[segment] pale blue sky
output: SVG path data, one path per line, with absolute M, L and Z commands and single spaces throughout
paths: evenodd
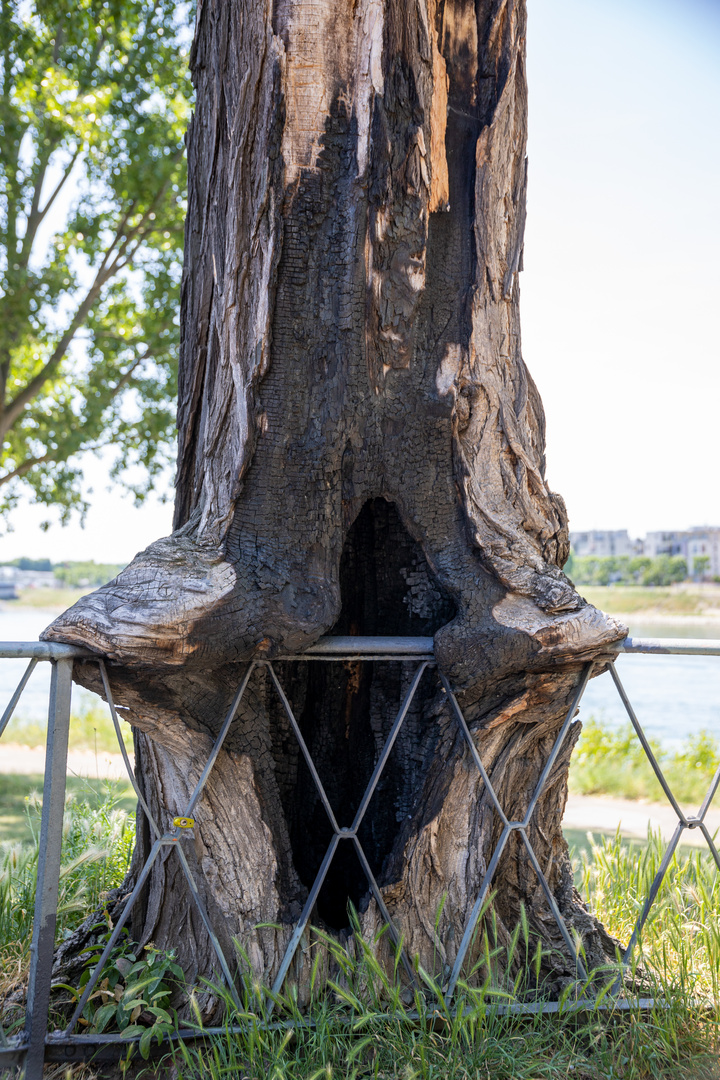
M 628 528 L 636 535 L 651 529 L 720 522 L 720 363 L 720 5 L 714 2 L 620 0 L 529 0 L 528 71 L 530 90 L 529 197 L 524 274 L 521 283 L 524 355 L 544 400 L 547 416 L 548 478 L 569 504 L 571 528 Z
M 567 499 L 572 528 L 628 528 L 636 535 L 658 528 L 720 522 L 720 301 L 720 0 L 529 0 L 528 71 L 530 90 L 529 200 L 524 273 L 521 280 L 524 356 L 542 394 L 547 414 L 548 474 L 552 486 Z M 84 531 L 77 524 L 40 533 L 38 526 L 48 513 L 25 507 L 15 515 L 15 532 L 0 541 L 0 560 L 21 555 L 124 561 L 170 528 L 171 509 L 152 502 L 138 511 L 117 492 L 105 493 L 105 466 L 99 461 L 88 471 L 94 505 Z

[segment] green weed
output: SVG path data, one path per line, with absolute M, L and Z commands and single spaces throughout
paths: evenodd
M 434 977 L 415 967 L 420 987 L 410 991 L 397 954 L 393 969 L 377 961 L 377 941 L 365 942 L 355 919 L 352 951 L 316 930 L 309 1005 L 301 1009 L 292 985 L 279 995 L 272 995 L 247 973 L 239 1009 L 226 990 L 211 988 L 225 1002 L 225 1031 L 177 1048 L 171 1058 L 177 1080 L 234 1078 L 292 1080 L 383 1078 L 441 1080 L 535 1080 L 575 1076 L 590 1080 L 644 1080 L 676 1077 L 717 1078 L 720 1013 L 720 883 L 714 863 L 699 851 L 674 857 L 626 979 L 655 1004 L 614 1010 L 610 993 L 618 967 L 591 973 L 591 985 L 567 987 L 558 1015 L 509 1014 L 507 1006 L 543 989 L 533 985 L 533 970 L 539 972 L 541 956 L 524 917 L 509 944 L 500 945 L 486 921 L 474 969 L 460 982 L 452 1008 L 446 1007 Z M 592 910 L 619 941 L 627 942 L 666 848 L 659 836 L 650 835 L 644 851 L 626 846 L 619 837 L 592 843 L 582 867 L 584 887 Z M 573 996 L 596 998 L 597 1004 L 579 1012 L 572 1009 Z M 268 1000 L 275 1005 L 274 1025 L 265 1022 Z M 196 1029 L 203 1033 L 202 1017 L 195 1006 Z M 521 972 L 508 983 L 509 970 Z M 336 972 L 328 979 L 328 965 Z
M 606 794 L 632 799 L 664 800 L 664 796 L 660 785 L 630 723 L 615 729 L 599 723 L 591 717 L 585 723 L 571 762 L 569 781 L 571 791 L 581 794 Z M 667 751 L 657 740 L 648 740 L 675 795 L 680 801 L 700 804 L 720 763 L 720 743 L 708 731 L 702 731 L 687 738 L 680 749 L 674 752 Z
M 121 884 L 129 867 L 134 841 L 134 816 L 118 807 L 117 790 L 110 788 L 99 805 L 67 795 L 63 825 L 63 849 L 59 892 L 57 932 L 60 937 L 68 936 L 99 903 L 103 894 Z M 29 959 L 38 860 L 41 804 L 37 797 L 29 797 L 26 804 L 26 821 L 31 843 L 6 843 L 0 845 L 0 998 L 4 997 L 10 988 L 25 978 Z
M 642 967 L 654 980 L 661 994 L 670 997 L 679 992 L 686 1002 L 704 1003 L 720 1018 L 720 876 L 711 855 L 700 849 L 690 851 L 685 848 L 680 853 L 676 849 L 646 923 L 638 946 L 638 957 Z M 590 852 L 583 852 L 581 872 L 582 893 L 610 933 L 622 942 L 628 941 L 660 865 L 667 846 L 658 833 L 649 832 L 646 846 L 630 846 L 617 834 L 612 838 L 591 839 Z
M 99 752 L 119 753 L 117 738 L 107 705 L 98 698 L 81 695 L 72 712 L 69 733 L 69 749 L 92 750 Z M 14 742 L 31 747 L 45 746 L 47 734 L 47 723 L 20 715 L 13 718 L 4 737 L 7 742 Z M 126 746 L 131 752 L 133 748 L 132 728 L 125 722 L 121 722 L 120 728 Z
M 159 1044 L 178 1027 L 177 1013 L 170 1003 L 176 988 L 184 983 L 184 973 L 177 963 L 174 950 L 160 951 L 151 943 L 143 947 L 131 942 L 125 929 L 105 964 L 102 975 L 84 1007 L 80 1023 L 88 1033 L 117 1032 L 128 1038 L 137 1037 L 140 1055 L 147 1060 L 154 1040 Z M 88 956 L 78 989 L 57 983 L 62 989 L 70 991 L 72 1000 L 77 1002 L 88 982 L 109 934 L 109 930 L 98 943 L 84 950 Z M 131 1057 L 132 1044 L 128 1049 L 128 1063 Z
M 42 800 L 43 776 L 39 774 L 3 774 L 0 780 L 0 851 L 5 850 L 9 844 L 33 843 L 37 824 L 37 813 Z M 111 799 L 116 808 L 127 813 L 134 813 L 137 799 L 129 781 L 116 781 L 68 775 L 66 779 L 67 796 L 77 802 L 87 804 L 92 811 L 97 811 Z M 28 815 L 28 807 L 32 803 L 34 812 Z
M 415 967 L 416 987 L 411 986 L 398 955 L 381 936 L 366 942 L 352 911 L 353 939 L 348 947 L 316 928 L 311 935 L 309 1001 L 301 1000 L 291 982 L 276 996 L 254 975 L 247 957 L 238 949 L 239 967 L 245 974 L 236 1003 L 227 990 L 207 983 L 184 989 L 172 955 L 120 942 L 85 1014 L 86 1030 L 126 1030 L 142 1039 L 145 1054 L 179 1024 L 172 1006 L 185 1000 L 183 1027 L 196 1030 L 197 1041 L 178 1045 L 161 1062 L 146 1066 L 148 1075 L 186 1080 L 320 1080 L 324 1078 L 395 1080 L 535 1080 L 577 1077 L 583 1080 L 668 1080 L 672 1077 L 717 1080 L 720 1026 L 720 882 L 714 863 L 700 850 L 674 856 L 631 965 L 630 980 L 656 1003 L 648 1008 L 571 1010 L 573 996 L 592 997 L 600 991 L 601 1003 L 609 1007 L 616 967 L 592 973 L 592 985 L 568 986 L 558 1015 L 518 1015 L 506 1010 L 516 1002 L 542 999 L 541 970 L 543 955 L 524 917 L 507 943 L 497 940 L 490 910 L 473 952 L 475 966 L 464 974 L 451 1009 L 444 1005 L 438 973 Z M 66 809 L 59 932 L 70 932 L 106 891 L 122 881 L 132 849 L 132 822 L 111 799 L 96 809 L 71 798 Z M 626 845 L 620 837 L 592 841 L 577 872 L 591 909 L 618 941 L 627 942 L 666 848 L 658 836 L 649 835 L 646 847 Z M 26 965 L 38 840 L 34 844 L 2 848 L 0 884 L 0 950 L 8 978 Z M 205 1029 L 201 1004 L 209 995 L 221 999 L 225 1016 L 219 1034 Z M 28 815 L 37 838 L 37 805 L 29 804 Z M 379 952 L 392 961 L 380 963 Z

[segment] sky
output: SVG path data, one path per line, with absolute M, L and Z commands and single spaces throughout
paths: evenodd
M 528 0 L 529 197 L 521 307 L 524 357 L 543 397 L 547 418 L 548 480 L 567 500 L 571 529 L 627 528 L 635 537 L 651 530 L 720 523 L 720 261 L 720 3 L 654 0 Z
M 547 419 L 548 480 L 568 504 L 571 530 L 627 528 L 634 537 L 651 530 L 720 523 L 720 258 L 720 0 L 528 0 L 529 194 L 521 306 L 524 356 L 543 398 Z M 100 458 L 87 464 L 87 485 L 92 506 L 83 529 L 78 523 L 41 530 L 49 511 L 24 505 L 13 515 L 14 531 L 0 540 L 0 561 L 21 556 L 123 562 L 170 530 L 172 506 L 153 497 L 139 510 L 116 489 L 107 492 L 108 459 Z

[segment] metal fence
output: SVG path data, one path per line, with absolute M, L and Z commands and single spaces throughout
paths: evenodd
M 249 664 L 195 789 L 168 833 L 161 830 L 140 792 L 123 741 L 104 662 L 78 648 L 43 642 L 0 643 L 0 658 L 28 658 L 29 664 L 0 721 L 0 737 L 4 733 L 36 664 L 47 661 L 51 667 L 46 758 L 29 981 L 24 1032 L 9 1037 L 0 1026 L 0 1067 L 24 1064 L 26 1080 L 41 1080 L 45 1055 L 75 1057 L 124 1040 L 119 1034 L 88 1035 L 76 1032 L 76 1026 L 158 855 L 165 846 L 174 849 L 232 995 L 237 996 L 233 976 L 202 900 L 181 843 L 193 824 L 193 814 L 255 668 L 266 667 L 286 714 L 327 815 L 332 831 L 331 840 L 287 947 L 272 990 L 280 992 L 339 844 L 353 844 L 369 886 L 412 982 L 416 976 L 359 839 L 359 829 L 422 678 L 437 677 L 502 825 L 502 832 L 486 870 L 444 990 L 446 1004 L 450 1004 L 498 864 L 511 833 L 518 831 L 579 977 L 583 982 L 588 975 L 530 842 L 527 829 L 591 675 L 593 663 L 585 664 L 571 703 L 523 819 L 509 821 L 493 789 L 465 718 L 449 683 L 434 661 L 432 638 L 327 637 L 302 654 L 277 658 L 309 662 L 366 661 L 381 662 L 411 661 L 417 664 L 408 690 L 390 730 L 350 827 L 339 824 L 273 663 L 264 659 Z M 125 767 L 155 838 L 147 860 L 64 1031 L 48 1031 L 48 1023 L 60 872 L 73 663 L 77 657 L 97 661 Z M 707 811 L 720 785 L 719 767 L 696 816 L 686 815 L 675 797 L 630 702 L 614 664 L 608 670 L 643 749 L 677 819 L 677 825 L 649 891 L 622 960 L 628 964 L 684 830 L 700 830 L 719 869 L 720 855 L 706 823 Z M 663 653 L 720 656 L 720 640 L 627 639 L 621 650 L 627 653 Z M 555 1012 L 557 1002 L 505 1006 L 513 1011 Z M 197 1037 L 197 1030 L 179 1031 L 175 1037 Z M 573 1007 L 581 1008 L 593 1003 L 575 1000 Z M 616 1009 L 624 1004 L 619 997 L 609 1003 Z M 273 1008 L 269 997 L 267 1021 Z

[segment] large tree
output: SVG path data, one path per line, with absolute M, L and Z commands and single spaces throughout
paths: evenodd
M 65 520 L 73 509 L 85 510 L 81 490 L 82 454 L 110 447 L 115 477 L 124 477 L 141 499 L 173 454 L 179 298 L 185 194 L 184 133 L 189 113 L 190 84 L 186 71 L 184 6 L 164 0 L 1 0 L 0 15 L 0 513 L 7 515 L 21 495 L 60 511 Z
M 434 635 L 438 666 L 455 690 L 508 818 L 521 820 L 586 663 L 611 656 L 625 630 L 583 601 L 561 570 L 569 552 L 566 509 L 544 479 L 544 411 L 522 357 L 518 308 L 527 176 L 524 0 L 203 0 L 191 59 L 198 104 L 189 132 L 189 196 L 183 285 L 175 532 L 143 551 L 115 581 L 83 599 L 45 632 L 48 638 L 82 644 L 110 660 L 112 689 L 137 730 L 137 763 L 145 795 L 163 827 L 181 810 L 248 661 L 305 649 L 326 633 Z M 326 847 L 330 828 L 265 668 L 255 672 L 200 805 L 189 854 L 223 944 L 239 936 L 257 973 L 272 977 Z M 502 825 L 439 686 L 426 676 L 363 826 L 362 838 L 392 917 L 427 968 L 451 962 Z M 277 667 L 341 822 L 348 823 L 412 672 L 406 665 L 277 663 Z M 609 943 L 576 894 L 561 822 L 575 725 L 556 761 L 528 833 L 566 923 L 583 937 L 590 964 L 605 959 Z M 133 931 L 144 939 L 176 943 L 188 973 L 212 969 L 212 953 L 172 852 L 154 866 Z M 575 971 L 518 835 L 513 833 L 495 875 L 495 918 L 511 930 L 524 904 L 533 930 L 553 953 L 544 965 L 557 987 Z M 347 925 L 346 900 L 359 904 L 366 933 L 382 921 L 358 868 L 340 854 L 329 874 L 313 918 L 338 933 Z M 94 665 L 79 665 L 80 679 L 97 686 Z M 149 832 L 140 825 L 137 857 L 148 853 Z

